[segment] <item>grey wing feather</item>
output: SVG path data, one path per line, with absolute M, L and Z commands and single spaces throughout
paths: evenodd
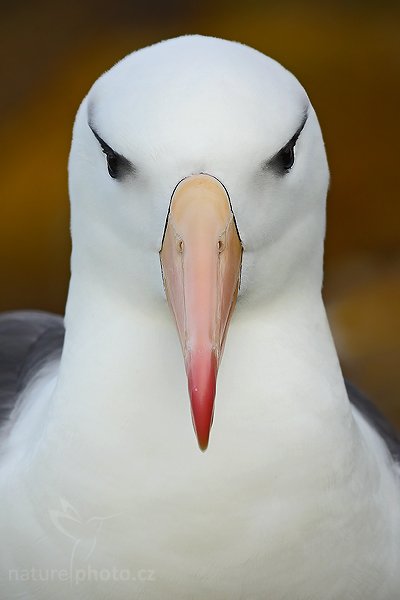
M 396 461 L 400 462 L 400 437 L 399 433 L 395 428 L 375 406 L 372 402 L 368 399 L 348 381 L 345 381 L 348 395 L 350 401 L 374 428 L 384 440 L 391 454 Z
M 20 393 L 34 374 L 49 361 L 59 358 L 62 350 L 65 331 L 62 317 L 57 315 L 39 311 L 14 311 L 0 314 L 0 424 L 7 420 L 14 407 Z

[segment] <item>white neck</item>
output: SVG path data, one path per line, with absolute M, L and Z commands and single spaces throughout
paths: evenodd
M 59 375 L 41 442 L 24 478 L 24 488 L 12 493 L 10 503 L 28 492 L 27 505 L 57 507 L 63 497 L 83 515 L 111 516 L 104 552 L 116 551 L 122 564 L 138 564 L 156 548 L 186 548 L 192 532 L 205 531 L 205 539 L 212 535 L 233 561 L 238 554 L 247 568 L 246 556 L 254 554 L 267 539 L 269 548 L 280 560 L 287 548 L 296 547 L 298 532 L 307 530 L 306 550 L 319 565 L 319 584 L 322 591 L 331 568 L 331 560 L 325 560 L 337 542 L 342 549 L 342 511 L 336 533 L 335 522 L 321 537 L 320 522 L 329 523 L 343 500 L 355 546 L 333 555 L 345 570 L 360 546 L 375 548 L 379 557 L 388 545 L 384 533 L 377 539 L 373 529 L 362 528 L 365 519 L 384 521 L 388 531 L 398 532 L 400 524 L 396 510 L 388 511 L 379 498 L 396 494 L 392 473 L 381 468 L 385 460 L 380 442 L 355 422 L 349 405 L 320 294 L 282 296 L 257 313 L 239 302 L 230 328 L 218 380 L 215 418 L 208 450 L 203 455 L 197 447 L 191 424 L 184 368 L 177 335 L 166 302 L 150 316 L 105 294 L 99 295 L 73 282 L 68 304 L 66 340 Z M 261 530 L 246 529 L 247 546 L 232 524 L 232 513 L 246 520 L 250 514 L 261 515 L 255 522 Z M 161 559 L 151 562 L 161 574 L 176 572 L 175 554 L 161 551 Z M 285 563 L 285 572 L 301 574 L 302 562 L 290 552 Z M 193 550 L 193 564 L 208 560 L 208 544 Z M 50 539 L 60 536 L 47 516 L 40 524 Z M 255 560 L 253 571 L 255 590 L 262 579 Z M 190 587 L 191 579 L 179 561 L 179 575 Z M 359 489 L 365 489 L 369 500 L 360 508 Z M 281 589 L 279 575 L 271 581 L 272 589 Z M 299 596 L 309 597 L 307 579 Z M 376 481 L 380 481 L 381 495 L 372 494 Z M 242 568 L 237 575 L 238 582 L 245 576 Z M 218 568 L 225 563 L 215 554 Z M 282 521 L 288 525 L 282 537 Z M 398 560 L 393 550 L 390 561 Z M 100 543 L 95 556 L 101 556 Z M 267 559 L 263 548 L 261 562 Z
M 238 439 L 245 439 L 248 453 L 256 451 L 254 445 L 286 448 L 288 452 L 311 435 L 320 436 L 322 445 L 351 422 L 350 411 L 337 358 L 320 295 L 288 296 L 276 300 L 256 314 L 239 301 L 229 332 L 218 380 L 215 418 L 209 450 L 203 456 L 198 450 L 192 428 L 183 360 L 177 334 L 166 303 L 160 304 L 151 316 L 122 301 L 119 305 L 105 293 L 98 295 L 73 281 L 68 303 L 66 340 L 52 410 L 49 441 L 54 440 L 65 461 L 67 451 L 71 453 L 71 460 L 103 461 L 115 470 L 117 464 L 126 474 L 126 462 L 137 456 L 157 455 L 172 458 L 171 462 L 208 460 L 207 455 L 221 461 L 229 460 Z M 314 427 L 319 421 L 326 432 Z

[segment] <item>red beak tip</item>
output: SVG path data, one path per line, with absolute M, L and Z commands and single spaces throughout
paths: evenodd
M 201 427 L 200 429 L 200 423 L 198 423 L 199 427 L 196 427 L 196 419 L 194 419 L 192 414 L 193 425 L 197 440 L 199 448 L 203 453 L 207 450 L 209 443 L 209 438 L 211 426 L 211 422 L 207 428 Z
M 190 356 L 188 368 L 188 385 L 191 404 L 192 421 L 200 450 L 204 453 L 208 446 L 211 426 L 213 421 L 214 403 L 216 388 L 217 362 L 214 352 L 210 351 Z
M 209 442 L 209 441 L 207 438 L 206 440 L 202 440 L 198 438 L 198 444 L 199 448 L 203 454 L 206 450 L 207 450 Z

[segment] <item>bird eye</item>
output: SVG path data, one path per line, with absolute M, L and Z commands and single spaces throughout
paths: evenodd
M 89 123 L 89 126 L 100 145 L 102 152 L 106 157 L 108 173 L 114 179 L 122 179 L 127 174 L 136 174 L 136 167 L 127 159 L 113 150 L 97 133 Z
M 290 140 L 270 159 L 264 163 L 262 165 L 263 170 L 267 170 L 271 168 L 278 176 L 283 176 L 289 173 L 295 163 L 296 151 L 296 144 L 307 120 L 307 113 L 306 111 L 302 122 L 297 130 Z
M 108 152 L 104 154 L 106 155 L 108 172 L 111 177 L 115 179 L 118 177 L 119 171 L 119 165 L 118 156 L 114 153 L 112 153 Z
M 295 161 L 295 145 L 296 141 L 290 141 L 285 147 L 280 150 L 276 157 L 277 163 L 281 169 L 281 170 L 288 173 L 293 166 Z

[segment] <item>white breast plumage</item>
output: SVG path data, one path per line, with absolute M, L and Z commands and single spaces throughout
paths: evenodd
M 0 316 L 2 429 L 0 466 L 2 598 L 55 599 L 199 599 L 396 600 L 400 586 L 400 444 L 396 433 L 353 391 L 355 407 L 349 402 L 321 299 L 322 261 L 328 169 L 320 127 L 307 95 L 295 78 L 273 60 L 241 44 L 196 35 L 166 41 L 129 55 L 99 79 L 83 101 L 76 118 L 69 168 L 73 243 L 72 272 L 64 327 L 62 319 L 42 313 L 11 313 Z

